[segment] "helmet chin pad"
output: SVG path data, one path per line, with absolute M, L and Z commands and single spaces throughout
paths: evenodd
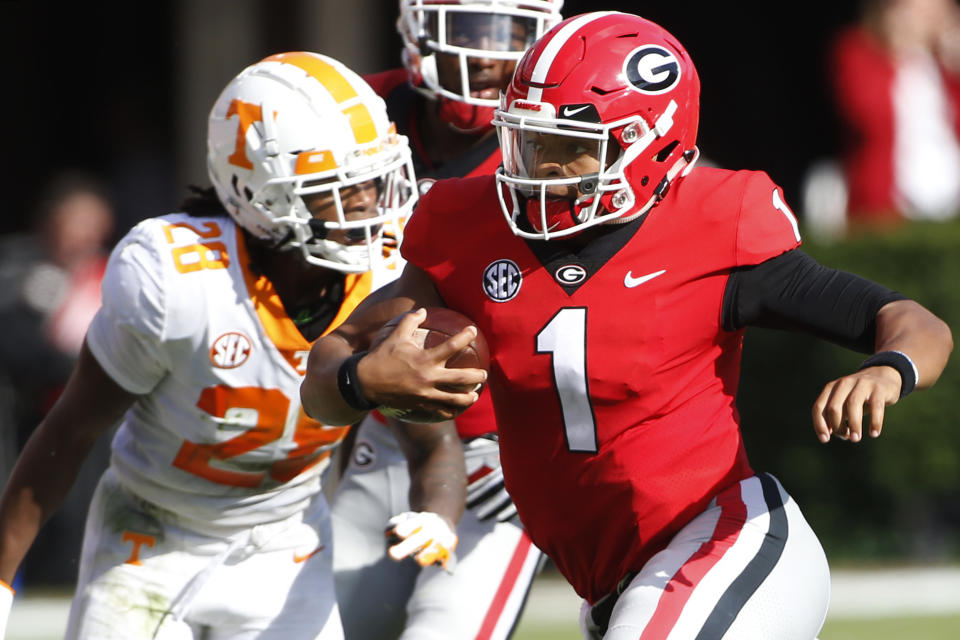
M 442 120 L 463 133 L 483 133 L 493 129 L 492 122 L 495 108 L 469 104 L 440 96 L 438 100 L 438 115 Z
M 568 229 L 575 226 L 581 222 L 580 217 L 583 208 L 573 200 L 561 199 L 554 199 L 543 201 L 543 208 L 546 216 L 542 215 L 540 198 L 525 198 L 523 204 L 526 214 L 527 224 L 537 233 L 554 233 Z M 543 228 L 543 216 L 546 221 L 546 229 Z

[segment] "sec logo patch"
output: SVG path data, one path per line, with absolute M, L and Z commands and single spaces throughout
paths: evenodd
M 210 350 L 210 361 L 216 367 L 226 369 L 236 368 L 244 363 L 249 357 L 252 347 L 250 339 L 244 334 L 240 332 L 228 332 L 218 337 L 214 342 Z
M 510 259 L 501 259 L 495 261 L 486 267 L 483 274 L 482 284 L 485 294 L 492 300 L 496 302 L 505 302 L 514 298 L 519 291 L 522 284 L 522 275 L 517 264 Z

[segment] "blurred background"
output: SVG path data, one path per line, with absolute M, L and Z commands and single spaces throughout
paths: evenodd
M 17 452 L 66 379 L 86 325 L 99 302 L 96 286 L 111 245 L 139 220 L 176 210 L 191 184 L 206 185 L 205 130 L 208 110 L 224 85 L 245 66 L 279 51 L 311 50 L 331 55 L 362 74 L 401 66 L 395 0 L 177 0 L 165 2 L 52 3 L 0 0 L 0 44 L 3 66 L 0 155 L 0 391 L 0 483 L 4 482 Z M 960 20 L 953 0 L 808 1 L 800 3 L 565 0 L 564 16 L 600 9 L 631 10 L 668 27 L 689 50 L 702 80 L 700 147 L 709 163 L 732 169 L 763 169 L 782 187 L 801 224 L 806 250 L 824 263 L 860 273 L 913 296 L 960 330 L 960 228 L 956 220 L 960 198 L 960 80 Z M 837 441 L 821 446 L 813 436 L 808 410 L 823 383 L 858 365 L 863 356 L 802 338 L 753 329 L 748 333 L 740 402 L 747 445 L 755 468 L 776 473 L 804 509 L 836 568 L 954 567 L 960 559 L 960 376 L 952 363 L 935 389 L 912 396 L 889 412 L 883 438 L 855 446 Z M 62 513 L 50 524 L 23 567 L 21 588 L 69 587 L 74 579 L 86 502 L 109 454 L 103 441 Z M 960 591 L 945 625 L 960 629 Z
M 117 235 L 141 218 L 165 213 L 178 204 L 188 182 L 205 181 L 205 116 L 221 88 L 245 66 L 278 51 L 308 49 L 334 56 L 362 74 L 399 66 L 400 41 L 395 32 L 396 7 L 394 0 L 266 0 L 68 3 L 55 9 L 48 2 L 0 1 L 0 46 L 4 52 L 6 92 L 0 110 L 7 125 L 0 162 L 7 195 L 0 219 L 0 231 L 24 230 L 39 192 L 57 171 L 80 167 L 94 172 L 109 183 L 118 217 Z M 856 2 L 773 3 L 750 0 L 734 4 L 566 0 L 564 15 L 599 9 L 632 10 L 666 26 L 687 46 L 700 71 L 703 87 L 701 145 L 706 155 L 722 166 L 767 169 L 795 201 L 804 172 L 815 159 L 832 155 L 838 145 L 829 103 L 825 50 L 832 33 L 856 16 Z

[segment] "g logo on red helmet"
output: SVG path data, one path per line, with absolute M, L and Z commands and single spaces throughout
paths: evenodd
M 631 86 L 639 92 L 652 95 L 661 94 L 671 90 L 676 86 L 681 76 L 680 63 L 672 52 L 660 46 L 654 45 L 645 45 L 631 52 L 627 57 L 624 67 L 624 73 Z

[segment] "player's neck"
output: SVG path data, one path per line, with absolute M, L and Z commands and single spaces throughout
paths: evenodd
M 338 282 L 345 277 L 342 273 L 307 263 L 298 249 L 291 249 L 280 251 L 272 250 L 256 240 L 248 243 L 254 268 L 269 279 L 286 308 L 301 307 L 324 298 L 331 283 Z

